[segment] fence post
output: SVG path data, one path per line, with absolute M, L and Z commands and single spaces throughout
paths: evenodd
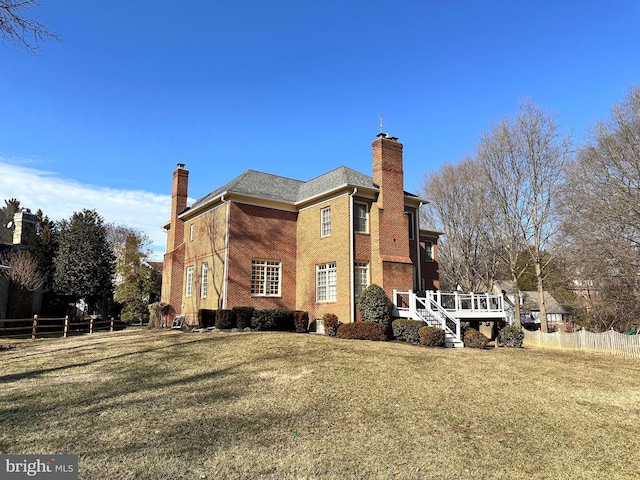
M 114 317 L 111 317 L 110 322 L 110 330 L 108 331 L 113 332 L 114 330 Z
M 93 333 L 93 329 L 94 319 L 92 315 L 90 318 L 89 330 L 89 334 L 91 334 Z
M 35 341 L 36 337 L 37 327 L 38 319 L 38 315 L 34 315 L 32 327 L 32 340 Z
M 68 337 L 69 321 L 69 316 L 67 315 L 65 316 L 64 327 L 64 331 L 63 335 L 65 339 L 66 338 Z

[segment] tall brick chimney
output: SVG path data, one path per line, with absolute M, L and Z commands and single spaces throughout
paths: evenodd
M 184 164 L 179 163 L 173 174 L 172 196 L 171 211 L 170 230 L 167 242 L 167 252 L 170 252 L 183 243 L 184 237 L 184 222 L 178 218 L 178 215 L 184 211 L 187 207 L 188 185 L 188 177 L 189 173 Z
M 178 216 L 187 208 L 188 182 L 189 172 L 185 169 L 185 165 L 180 163 L 173 174 L 171 210 L 171 215 L 163 264 L 163 274 L 161 300 L 170 304 L 175 312 L 180 313 L 182 304 L 184 257 L 185 248 L 184 243 L 184 223 Z
M 405 290 L 413 288 L 413 265 L 410 258 L 410 249 L 408 233 L 408 219 L 405 213 L 403 167 L 403 145 L 399 143 L 397 137 L 392 137 L 381 132 L 372 143 L 373 169 L 373 181 L 379 188 L 378 200 L 372 205 L 371 217 L 372 221 L 372 259 L 376 258 L 376 266 L 372 266 L 372 282 L 377 283 L 383 287 L 386 293 L 391 297 L 392 289 Z

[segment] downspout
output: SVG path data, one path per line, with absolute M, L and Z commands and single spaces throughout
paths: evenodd
M 421 280 L 422 280 L 421 275 L 421 263 L 422 259 L 420 257 L 420 241 L 419 224 L 419 220 L 420 210 L 423 205 L 423 202 L 420 202 L 419 206 L 416 212 L 416 217 L 414 221 L 416 234 L 415 235 L 416 242 L 417 260 L 417 286 L 416 290 L 421 290 L 422 285 Z
M 350 193 L 350 253 L 349 255 L 350 263 L 350 319 L 351 323 L 355 322 L 355 275 L 354 271 L 355 267 L 354 256 L 355 238 L 354 225 L 354 197 L 358 190 L 355 186 L 351 195 Z
M 226 204 L 226 210 L 225 233 L 225 252 L 224 256 L 223 277 L 223 297 L 222 308 L 227 310 L 227 296 L 228 274 L 229 242 L 229 229 L 230 207 L 229 201 L 225 200 L 222 194 L 221 199 L 222 203 Z

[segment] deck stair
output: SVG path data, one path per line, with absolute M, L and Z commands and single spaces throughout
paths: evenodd
M 505 318 L 504 302 L 501 295 L 477 294 L 444 293 L 439 291 L 425 291 L 421 296 L 412 291 L 402 292 L 394 290 L 393 294 L 394 312 L 396 316 L 424 321 L 428 325 L 440 328 L 445 331 L 445 346 L 455 348 L 464 347 L 460 322 L 466 320 L 490 319 Z

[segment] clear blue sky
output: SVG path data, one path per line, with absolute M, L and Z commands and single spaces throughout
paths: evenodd
M 443 162 L 455 162 L 474 150 L 480 136 L 503 117 L 517 112 L 518 102 L 526 96 L 557 117 L 563 131 L 572 130 L 578 142 L 595 119 L 606 119 L 610 106 L 621 100 L 630 86 L 640 84 L 640 1 L 348 1 L 293 1 L 115 0 L 95 2 L 76 0 L 41 0 L 42 7 L 31 13 L 65 39 L 62 43 L 44 42 L 37 57 L 9 44 L 0 45 L 0 199 L 15 196 L 33 210 L 40 208 L 55 220 L 69 216 L 69 209 L 95 208 L 109 220 L 149 230 L 159 251 L 164 246 L 159 226 L 168 216 L 171 175 L 177 163 L 185 163 L 190 171 L 190 197 L 199 198 L 250 168 L 306 181 L 341 164 L 371 174 L 371 142 L 379 131 L 379 114 L 384 115 L 384 129 L 405 144 L 405 189 L 416 192 L 426 171 L 437 170 Z M 23 178 L 32 179 L 28 191 L 16 184 Z M 66 197 L 74 199 L 64 209 L 59 203 Z M 122 194 L 130 203 L 115 200 Z

